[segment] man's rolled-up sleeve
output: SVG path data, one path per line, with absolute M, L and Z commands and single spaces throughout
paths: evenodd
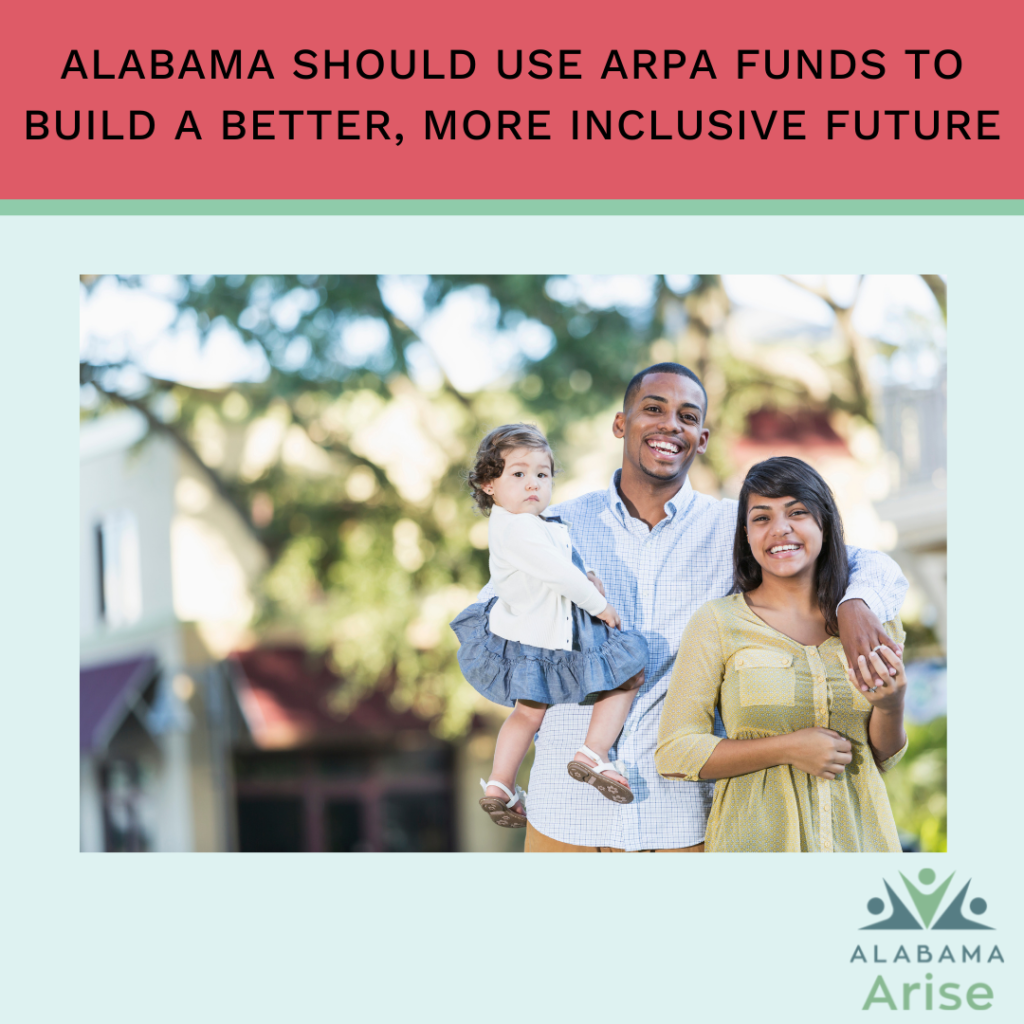
M 882 623 L 897 619 L 908 589 L 908 583 L 899 566 L 892 558 L 878 551 L 848 546 L 847 551 L 850 573 L 848 587 L 841 602 L 857 599 L 863 600 Z

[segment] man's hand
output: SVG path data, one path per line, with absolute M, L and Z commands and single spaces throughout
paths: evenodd
M 591 571 L 587 571 L 587 577 L 593 584 L 595 586 L 602 596 L 606 597 L 605 589 L 602 582 L 595 572 Z
M 840 603 L 838 611 L 839 636 L 850 667 L 859 666 L 861 657 L 875 670 L 883 673 L 887 670 L 875 665 L 870 656 L 880 645 L 888 648 L 901 658 L 904 646 L 890 638 L 877 617 L 862 600 L 856 599 Z M 858 678 L 856 684 L 862 692 L 867 693 L 872 685 L 881 686 L 885 680 L 873 676 L 871 685 Z M 896 676 L 896 669 L 888 666 L 888 676 Z

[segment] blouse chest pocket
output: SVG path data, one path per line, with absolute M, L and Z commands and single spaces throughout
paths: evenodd
M 743 649 L 734 656 L 733 665 L 738 674 L 740 702 L 741 706 L 775 705 L 780 706 L 795 706 L 796 677 L 792 655 L 781 651 L 762 649 Z

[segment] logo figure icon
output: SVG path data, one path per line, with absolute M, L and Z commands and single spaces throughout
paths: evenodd
M 989 926 L 964 916 L 963 907 L 971 881 L 967 882 L 936 921 L 932 922 L 954 876 L 955 872 L 933 889 L 930 888 L 936 880 L 936 872 L 930 868 L 922 868 L 917 877 L 920 888 L 899 872 L 918 916 L 913 913 L 894 891 L 887 881 L 883 880 L 890 902 L 891 913 L 888 918 L 862 927 L 861 930 L 995 930 Z M 970 901 L 969 908 L 972 914 L 980 916 L 986 912 L 988 904 L 982 897 L 975 897 Z M 867 911 L 876 916 L 884 912 L 885 904 L 880 897 L 874 897 L 867 902 Z

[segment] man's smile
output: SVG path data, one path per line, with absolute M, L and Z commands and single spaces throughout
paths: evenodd
M 670 461 L 680 454 L 683 450 L 683 445 L 677 440 L 661 435 L 655 435 L 645 439 L 644 443 L 652 452 L 657 460 Z

